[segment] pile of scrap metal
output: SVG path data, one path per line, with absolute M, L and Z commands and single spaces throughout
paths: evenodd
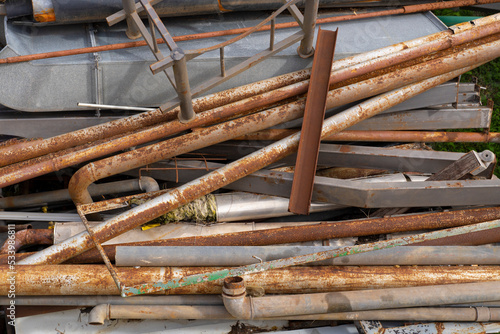
M 480 104 L 480 88 L 455 78 L 500 56 L 500 13 L 446 28 L 427 10 L 497 2 L 479 0 L 394 2 L 312 1 L 175 1 L 125 0 L 95 1 L 100 7 L 77 1 L 6 1 L 0 79 L 4 82 L 0 102 L 7 107 L 0 112 L 0 134 L 12 138 L 0 143 L 0 221 L 4 243 L 0 251 L 0 291 L 7 332 L 26 333 L 64 332 L 205 333 L 284 331 L 303 333 L 436 333 L 451 332 L 488 333 L 500 330 L 499 250 L 493 244 L 500 242 L 500 181 L 494 174 L 497 159 L 491 151 L 460 153 L 434 151 L 424 143 L 445 142 L 500 143 L 500 134 L 489 132 L 493 106 Z M 163 21 L 159 16 L 187 14 L 216 14 Z M 248 8 L 275 11 L 262 21 L 262 12 L 247 12 Z M 93 24 L 105 19 L 113 28 Z M 199 34 L 179 35 L 189 29 Z M 483 129 L 479 133 L 456 129 Z M 135 42 L 122 40 L 143 37 Z

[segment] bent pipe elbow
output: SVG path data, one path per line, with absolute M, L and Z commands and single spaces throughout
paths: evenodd
M 239 320 L 249 320 L 254 318 L 252 303 L 252 298 L 246 296 L 246 290 L 243 279 L 240 277 L 229 277 L 224 280 L 222 298 L 223 296 L 223 303 L 225 307 L 229 314 Z
M 68 186 L 68 190 L 71 198 L 76 205 L 89 204 L 93 202 L 88 188 L 96 179 L 93 172 L 94 166 L 92 163 L 83 167 L 76 172 L 72 177 L 69 182 Z
M 160 190 L 159 186 L 156 180 L 150 177 L 144 176 L 143 176 L 139 178 L 139 186 L 140 190 L 147 193 L 151 192 L 158 191 Z
M 105 321 L 110 319 L 110 305 L 108 304 L 99 304 L 92 309 L 89 314 L 88 323 L 91 325 L 103 325 Z

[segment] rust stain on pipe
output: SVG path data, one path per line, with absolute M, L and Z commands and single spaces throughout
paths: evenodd
M 399 71 L 393 72 L 349 86 L 328 92 L 327 108 L 331 108 L 403 86 L 425 78 L 445 73 L 457 68 L 478 64 L 493 58 L 498 40 L 487 44 L 482 45 L 427 62 L 423 64 L 419 64 Z M 159 155 L 156 148 L 151 151 L 151 147 L 158 147 L 153 145 L 149 147 L 149 157 L 145 153 L 148 147 L 90 164 L 77 172 L 71 181 L 70 191 L 76 203 L 91 203 L 91 199 L 86 190 L 89 184 L 101 178 L 105 177 L 153 162 L 168 157 Z M 282 108 L 288 108 L 285 104 Z M 137 161 L 142 161 L 142 165 Z M 123 162 L 128 161 L 128 165 Z M 94 167 L 99 164 L 99 168 Z
M 52 245 L 54 239 L 53 235 L 54 231 L 49 229 L 26 229 L 24 230 L 18 231 L 14 234 L 15 238 L 12 243 L 8 242 L 13 239 L 8 238 L 3 245 L 0 250 L 0 254 L 5 254 L 9 253 L 9 250 L 13 250 L 17 252 L 21 247 L 29 245 Z
M 356 141 L 361 142 L 365 141 L 382 142 L 483 142 L 500 143 L 500 133 L 485 133 L 463 132 L 427 131 L 381 131 L 350 130 L 337 133 L 322 140 L 325 141 Z M 279 140 L 297 132 L 299 130 L 287 129 L 267 129 L 236 138 L 234 140 Z
M 308 215 L 312 198 L 314 180 L 319 152 L 319 147 L 321 139 L 321 131 L 326 109 L 326 102 L 329 89 L 330 74 L 334 55 L 338 29 L 335 31 L 320 30 L 318 34 L 316 48 L 307 96 L 301 133 L 298 149 L 295 170 L 290 197 L 288 210 L 296 214 Z
M 389 266 L 319 266 L 317 267 L 296 267 L 271 271 L 244 276 L 247 286 L 263 288 L 266 293 L 286 294 L 291 293 L 309 293 L 418 286 L 444 284 L 453 284 L 500 280 L 500 270 L 498 266 L 403 266 L 399 267 Z M 53 266 L 39 265 L 35 266 L 17 265 L 16 270 L 16 295 L 119 295 L 115 284 L 104 265 L 61 265 Z M 118 272 L 119 278 L 129 285 L 151 282 L 168 281 L 175 278 L 224 269 L 209 267 L 146 267 L 140 268 L 122 267 Z M 163 291 L 167 294 L 221 294 L 222 280 Z M 0 294 L 7 295 L 10 285 L 8 275 L 9 271 L 7 266 L 0 266 Z
M 367 219 L 352 221 L 344 221 L 311 225 L 288 227 L 258 231 L 241 232 L 204 236 L 178 238 L 121 244 L 125 246 L 261 246 L 313 241 L 339 238 L 385 234 L 456 227 L 500 219 L 500 207 L 475 209 L 425 214 L 419 214 L 391 217 Z M 96 249 L 92 249 L 68 261 L 72 263 L 101 263 L 102 259 Z M 104 248 L 109 258 L 113 261 L 116 253 L 116 245 L 105 245 Z M 492 233 L 495 238 L 500 241 L 500 236 Z M 452 243 L 456 245 L 463 245 L 460 243 Z

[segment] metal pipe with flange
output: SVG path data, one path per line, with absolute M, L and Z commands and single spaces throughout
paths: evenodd
M 286 316 L 288 317 L 259 318 L 259 320 L 343 320 L 347 321 L 362 320 L 439 321 L 481 322 L 500 321 L 500 308 L 482 307 L 429 307 L 427 308 L 414 308 L 392 309 L 352 312 L 347 312 Z M 183 319 L 238 319 L 230 314 L 224 306 L 205 306 L 169 305 L 162 306 L 138 305 L 96 305 L 89 313 L 89 325 L 103 325 L 106 320 L 123 319 L 154 319 L 158 320 Z

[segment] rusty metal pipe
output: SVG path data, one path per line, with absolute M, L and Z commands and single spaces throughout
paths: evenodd
M 500 282 L 489 282 L 411 287 L 374 290 L 352 291 L 310 294 L 275 296 L 267 296 L 255 298 L 245 296 L 245 281 L 240 277 L 225 278 L 223 290 L 223 298 L 224 304 L 229 313 L 239 319 L 250 319 L 268 317 L 278 317 L 298 315 L 375 310 L 396 308 L 417 307 L 500 300 Z
M 187 123 L 176 120 L 158 125 L 124 136 L 115 137 L 95 143 L 51 154 L 38 158 L 10 165 L 0 169 L 0 187 L 13 184 L 71 166 L 134 146 L 170 136 L 194 127 L 206 126 L 221 119 L 243 114 L 250 110 L 279 101 L 291 95 L 296 95 L 304 91 L 304 83 L 300 82 L 286 87 L 280 88 L 203 112 L 199 113 L 197 118 Z
M 29 245 L 53 245 L 53 230 L 49 229 L 26 229 L 24 230 L 18 231 L 14 234 L 14 238 L 8 238 L 3 245 L 0 250 L 0 254 L 10 254 L 11 251 L 17 252 L 21 247 Z
M 69 192 L 74 202 L 78 204 L 92 203 L 92 199 L 89 195 L 87 188 L 92 183 L 100 179 L 136 168 L 158 161 L 228 140 L 242 134 L 250 132 L 256 128 L 262 129 L 298 118 L 303 114 L 304 100 L 299 101 L 244 117 L 195 131 L 191 133 L 129 152 L 88 164 L 73 175 L 69 184 Z M 197 122 L 198 117 L 191 122 Z
M 245 276 L 248 286 L 269 294 L 316 293 L 334 291 L 342 291 L 450 284 L 477 282 L 497 282 L 500 278 L 500 270 L 498 266 L 376 266 L 316 266 L 310 267 L 304 266 L 269 271 Z M 56 296 L 61 295 L 76 296 L 81 295 L 86 296 L 119 295 L 119 291 L 105 265 L 21 265 L 16 265 L 16 296 Z M 205 273 L 224 268 L 216 267 L 121 267 L 117 269 L 119 278 L 129 286 L 149 282 L 166 282 L 177 277 L 183 277 L 200 273 Z M 197 294 L 221 294 L 223 281 L 219 280 L 164 291 L 160 294 L 184 295 Z M 0 266 L 0 295 L 7 296 L 10 287 L 8 266 Z
M 375 131 L 353 130 L 346 130 L 327 137 L 322 141 L 329 141 L 388 142 L 480 142 L 500 143 L 500 133 L 451 132 L 439 131 Z M 299 130 L 287 129 L 266 129 L 234 139 L 239 140 L 279 140 L 297 132 Z
M 304 315 L 297 315 L 285 317 L 259 318 L 259 320 L 341 320 L 349 321 L 360 320 L 393 321 L 397 320 L 406 321 L 467 321 L 472 322 L 481 321 L 485 322 L 492 321 L 500 321 L 500 309 L 488 307 L 429 307 L 427 308 L 408 308 L 336 313 L 331 313 Z M 224 306 L 213 305 L 209 306 L 193 306 L 177 305 L 173 306 L 167 305 L 163 306 L 137 305 L 112 305 L 108 304 L 95 306 L 89 314 L 89 324 L 102 325 L 105 320 L 118 319 L 154 319 L 159 320 L 182 319 L 219 319 L 229 320 L 238 319 L 229 314 Z
M 89 186 L 89 191 L 92 196 L 98 196 L 106 194 L 125 193 L 139 191 L 149 192 L 158 191 L 159 189 L 158 183 L 152 177 L 141 177 L 140 179 L 126 180 L 101 184 L 93 184 Z M 53 191 L 10 197 L 0 198 L 0 209 L 8 209 L 20 207 L 26 207 L 44 205 L 48 203 L 71 200 L 68 189 L 62 189 Z
M 256 171 L 292 153 L 298 146 L 299 135 L 293 135 L 268 147 L 262 149 L 242 159 L 230 164 L 203 177 L 171 191 L 97 226 L 93 230 L 96 239 L 103 242 L 157 217 L 195 199 Z M 379 96 L 331 117 L 324 122 L 322 133 L 322 137 L 338 132 L 363 120 L 446 81 L 479 65 L 480 61 L 473 66 L 441 75 Z M 60 263 L 93 247 L 93 242 L 87 233 L 81 233 L 60 244 L 52 246 L 40 252 L 21 261 L 20 264 Z M 477 61 L 476 57 L 470 57 L 472 61 Z M 92 170 L 93 174 L 100 171 Z M 229 131 L 235 131 L 230 126 Z M 76 179 L 76 173 L 71 180 Z M 281 117 L 288 116 L 289 112 Z
M 496 16 L 475 20 L 473 24 L 465 23 L 457 26 L 454 36 L 450 30 L 377 50 L 338 61 L 333 67 L 333 71 L 339 70 L 343 72 L 332 76 L 332 84 L 346 79 L 346 76 L 360 75 L 374 70 L 376 64 L 361 64 L 361 68 L 348 70 L 345 65 L 351 65 L 396 52 L 402 50 L 407 53 L 406 58 L 396 55 L 397 60 L 411 59 L 436 48 L 465 42 L 472 38 L 478 38 L 485 35 L 488 31 L 492 34 L 494 24 L 498 24 Z M 52 152 L 99 138 L 105 138 L 126 131 L 137 129 L 144 125 L 148 125 L 173 119 L 178 110 L 176 110 L 164 115 L 158 114 L 158 111 L 154 111 L 129 118 L 77 131 L 48 139 L 28 148 L 20 150 L 4 150 L 0 149 L 0 153 L 4 156 L 3 162 L 0 166 L 6 165 Z M 241 99 L 263 91 L 262 88 L 269 89 L 280 87 L 309 78 L 309 69 L 284 75 L 241 87 L 210 95 L 201 99 L 193 101 L 196 111 L 206 110 L 210 100 L 226 99 L 227 103 Z M 430 41 L 434 45 L 415 53 L 414 47 Z M 383 67 L 392 64 L 386 59 L 381 59 L 377 63 Z M 448 38 L 451 42 L 455 37 L 458 41 L 447 43 L 437 40 L 437 38 Z M 469 39 L 459 37 L 469 32 Z M 470 34 L 469 29 L 475 27 L 474 34 Z M 212 106 L 221 106 L 220 102 Z M 260 90 L 254 89 L 260 85 Z M 202 109 L 196 109 L 199 104 Z M 396 63 L 393 58 L 392 63 Z
M 500 219 L 500 207 L 434 213 L 418 214 L 381 218 L 374 218 L 350 221 L 332 222 L 325 222 L 313 225 L 295 226 L 286 226 L 264 231 L 252 231 L 178 238 L 142 242 L 124 243 L 120 246 L 256 246 L 273 245 L 350 237 L 414 231 L 456 227 L 471 224 Z M 72 259 L 71 263 L 100 263 L 102 259 L 95 249 L 86 252 Z M 104 245 L 104 249 L 111 260 L 115 260 L 116 250 L 116 245 Z M 498 233 L 489 233 L 499 239 Z M 449 243 L 454 246 L 458 243 Z
M 390 73 L 358 83 L 331 91 L 328 95 L 327 108 L 331 108 L 396 88 L 422 79 L 453 70 L 454 67 L 473 66 L 488 60 L 494 59 L 500 43 L 497 39 L 496 41 L 482 45 L 424 63 L 412 66 L 399 71 Z M 86 189 L 88 185 L 100 178 L 109 176 L 118 173 L 116 165 L 121 164 L 120 171 L 135 168 L 168 157 L 167 153 L 162 156 L 157 152 L 162 143 L 131 152 L 90 164 L 77 172 L 73 177 L 70 183 L 70 192 L 76 204 L 91 203 L 91 199 Z M 155 146 L 157 148 L 147 156 L 145 152 Z M 294 106 L 299 102 L 294 102 L 287 106 Z M 124 162 L 125 158 L 128 162 L 128 167 Z M 278 108 L 286 108 L 286 105 Z M 96 168 L 97 164 L 101 167 Z
M 71 147 L 106 138 L 141 129 L 141 128 L 164 122 L 175 120 L 181 108 L 177 107 L 167 111 L 157 110 L 139 114 L 83 129 L 64 134 L 36 142 L 32 145 L 26 147 L 0 148 L 0 154 L 2 158 L 0 166 L 4 166 L 25 160 L 37 157 Z M 309 75 L 308 69 L 299 71 L 231 89 L 201 97 L 193 100 L 193 107 L 196 113 L 215 108 L 247 98 L 256 95 L 307 79 Z

